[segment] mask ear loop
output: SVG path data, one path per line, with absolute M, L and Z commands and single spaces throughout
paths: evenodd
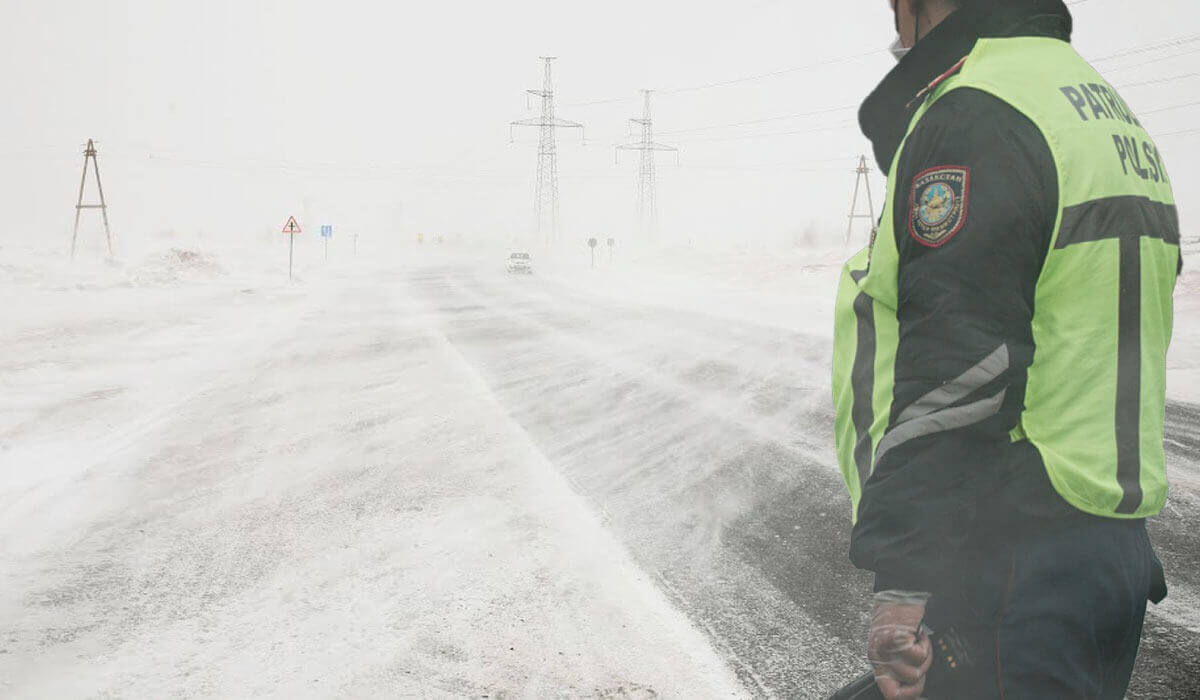
M 923 6 L 923 0 L 914 0 L 913 6 L 914 12 L 914 31 L 913 40 L 910 49 L 915 47 L 918 41 L 919 35 L 919 20 Z M 897 35 L 900 35 L 899 12 L 899 2 L 902 0 L 897 0 L 893 6 L 894 18 L 894 23 Z
M 923 0 L 914 0 L 913 6 L 914 14 L 914 32 L 912 45 L 914 48 L 919 40 L 919 25 L 921 13 L 923 6 Z

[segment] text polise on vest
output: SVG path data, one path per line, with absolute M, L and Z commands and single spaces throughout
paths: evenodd
M 1109 86 L 1096 83 L 1082 83 L 1058 88 L 1076 111 L 1082 121 L 1097 120 L 1117 120 L 1142 129 L 1141 124 L 1120 96 Z M 1112 138 L 1123 172 L 1127 175 L 1135 175 L 1143 180 L 1164 183 L 1168 178 L 1157 147 L 1150 141 L 1136 139 L 1130 135 L 1113 134 Z

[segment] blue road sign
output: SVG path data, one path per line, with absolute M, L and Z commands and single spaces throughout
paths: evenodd
M 332 225 L 321 225 L 320 235 L 325 238 L 330 238 L 333 234 L 333 229 Z

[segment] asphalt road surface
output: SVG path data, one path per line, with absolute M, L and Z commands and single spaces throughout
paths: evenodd
M 475 365 L 499 399 L 551 461 L 606 518 L 645 569 L 654 574 L 695 622 L 710 634 L 747 687 L 765 696 L 815 697 L 860 672 L 869 578 L 847 563 L 849 503 L 832 459 L 832 417 L 827 391 L 828 341 L 771 327 L 592 296 L 538 277 L 511 279 L 448 266 L 419 273 L 407 280 L 414 296 L 426 300 L 447 338 Z M 1200 456 L 1200 408 L 1172 403 L 1167 414 L 1169 461 L 1177 483 L 1171 505 L 1150 527 L 1173 590 L 1169 605 L 1148 615 L 1142 655 L 1129 698 L 1200 698 L 1200 629 L 1196 592 L 1200 590 L 1200 502 L 1196 480 Z

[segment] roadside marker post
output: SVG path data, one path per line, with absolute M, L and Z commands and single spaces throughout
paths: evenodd
M 613 256 L 613 249 L 615 245 L 615 240 L 612 236 L 607 239 L 607 244 L 609 251 L 609 261 L 611 265 Z
M 294 240 L 296 235 L 302 233 L 302 229 L 293 216 L 289 216 L 288 220 L 283 228 L 282 232 L 288 234 L 289 242 L 289 281 L 293 281 Z
M 594 237 L 588 239 L 587 243 L 590 249 L 591 255 L 591 266 L 593 270 L 595 267 L 595 250 L 598 244 L 598 240 Z

